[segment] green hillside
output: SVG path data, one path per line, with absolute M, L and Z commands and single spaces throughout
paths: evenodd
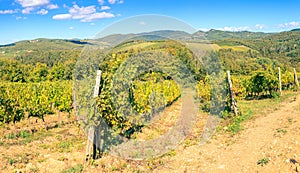
M 12 77 L 8 77 L 10 73 L 17 74 L 24 82 L 28 75 L 27 71 L 38 63 L 46 66 L 48 72 L 53 66 L 60 68 L 72 69 L 77 59 L 81 54 L 81 52 L 85 46 L 92 47 L 98 51 L 91 51 L 92 55 L 81 55 L 84 56 L 99 56 L 103 50 L 111 45 L 119 44 L 118 49 L 127 50 L 136 50 L 153 46 L 158 48 L 162 40 L 166 38 L 182 39 L 187 41 L 190 45 L 196 49 L 208 50 L 207 48 L 216 50 L 225 68 L 237 73 L 249 74 L 251 70 L 257 70 L 266 65 L 260 62 L 271 62 L 285 68 L 290 68 L 294 67 L 300 70 L 300 31 L 296 30 L 272 34 L 251 32 L 246 31 L 240 32 L 232 32 L 213 30 L 205 32 L 200 31 L 192 35 L 181 31 L 157 31 L 149 33 L 122 35 L 113 35 L 98 39 L 80 40 L 44 39 L 38 39 L 18 42 L 8 45 L 4 45 L 0 46 L 0 60 L 1 64 L 0 79 L 12 80 Z M 134 40 L 141 40 L 142 42 L 134 42 Z M 70 76 L 72 72 L 67 72 Z M 210 39 L 205 41 L 202 39 Z M 8 59 L 13 61 L 6 61 Z M 12 81 L 18 81 L 17 79 Z M 11 67 L 13 64 L 14 68 Z
M 161 40 L 161 38 L 185 41 L 195 41 L 197 42 L 205 40 L 213 40 L 234 39 L 232 38 L 239 39 L 248 39 L 246 40 L 252 39 L 261 38 L 265 36 L 272 35 L 271 33 L 255 32 L 243 31 L 235 32 L 216 30 L 213 29 L 206 32 L 202 31 L 198 31 L 194 33 L 189 33 L 182 31 L 177 31 L 167 30 L 148 32 L 144 33 L 130 34 L 115 34 L 103 37 L 104 38 L 97 38 L 97 40 L 111 44 L 118 44 L 123 42 L 123 41 L 132 39 L 138 37 L 145 36 L 152 36 L 153 38 L 152 40 L 156 39 L 157 40 Z
M 269 33 L 257 32 L 242 31 L 234 32 L 226 31 L 216 30 L 212 29 L 205 33 L 206 38 L 209 40 L 217 40 L 230 39 L 234 38 L 239 39 L 244 39 L 248 40 L 252 39 L 261 38 L 265 36 L 271 35 L 273 35 Z
M 271 61 L 277 62 L 278 65 L 283 66 L 293 67 L 298 69 L 299 71 L 300 67 L 300 31 L 291 31 L 287 32 L 283 32 L 265 36 L 260 38 L 252 39 L 229 39 L 214 41 L 217 44 L 223 46 L 245 46 L 251 48 L 252 52 L 251 51 L 252 56 L 256 56 L 267 59 Z M 247 55 L 244 56 L 239 58 L 247 57 Z M 250 52 L 247 53 L 250 54 Z

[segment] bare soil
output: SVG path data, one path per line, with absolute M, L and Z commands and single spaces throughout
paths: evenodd
M 300 163 L 300 94 L 297 97 L 289 99 L 280 105 L 280 108 L 274 112 L 264 115 L 255 115 L 257 117 L 244 123 L 245 129 L 234 136 L 222 133 L 218 133 L 204 146 L 195 145 L 179 150 L 177 156 L 166 158 L 166 164 L 154 172 L 239 172 L 299 172 L 300 170 L 299 164 L 293 164 L 294 160 Z M 269 160 L 264 164 L 259 164 L 262 159 Z

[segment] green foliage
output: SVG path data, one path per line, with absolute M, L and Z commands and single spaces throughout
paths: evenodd
M 13 133 L 9 133 L 9 134 L 5 136 L 5 138 L 10 139 L 15 139 L 16 137 L 17 136 Z
M 27 138 L 31 136 L 31 134 L 27 131 L 21 131 L 20 133 L 19 131 L 18 137 L 23 138 Z
M 210 110 L 211 91 L 211 86 L 208 74 L 204 79 L 205 80 L 201 80 L 198 82 L 196 87 L 199 98 L 200 99 L 201 109 L 207 112 L 211 111 Z
M 33 64 L 25 64 L 20 61 L 14 60 L 12 60 L 0 59 L 0 78 L 2 81 L 13 82 L 35 82 L 52 81 L 71 80 L 72 78 L 75 61 L 73 60 L 69 60 L 63 63 L 59 61 L 57 62 L 52 62 L 54 63 L 49 66 L 45 63 L 36 62 Z
M 289 32 L 283 32 L 274 34 L 264 37 L 258 39 L 248 40 L 243 39 L 235 40 L 241 44 L 251 48 L 259 52 L 262 57 L 265 57 L 269 59 L 278 61 L 281 64 L 283 64 L 299 68 L 296 70 L 299 70 L 300 55 L 299 47 L 300 39 L 300 32 L 298 31 L 293 31 Z
M 7 123 L 19 121 L 25 117 L 25 113 L 27 113 L 28 117 L 32 116 L 40 118 L 43 120 L 45 115 L 53 113 L 56 110 L 58 110 L 66 112 L 70 112 L 72 108 L 72 88 L 70 82 L 46 82 L 42 83 L 0 83 L 0 121 L 4 123 Z
M 271 34 L 260 32 L 253 32 L 245 31 L 233 32 L 227 31 L 215 30 L 213 29 L 207 32 L 207 39 L 212 40 L 216 40 L 231 39 L 233 38 L 248 39 L 246 40 L 251 39 L 260 38 Z
M 278 89 L 279 89 L 278 70 L 277 68 L 274 69 L 270 68 L 268 70 L 262 71 L 254 71 L 251 76 L 245 75 L 232 75 L 231 77 L 233 85 L 233 89 L 235 96 L 235 98 L 239 99 L 250 98 L 257 98 L 270 97 L 274 98 L 279 96 Z M 293 89 L 294 85 L 294 82 L 293 73 L 287 70 L 288 69 L 283 69 L 281 72 L 282 89 L 284 90 Z
M 226 128 L 227 131 L 233 133 L 233 134 L 238 133 L 241 129 L 242 131 L 243 127 L 241 123 L 246 120 L 247 120 L 253 115 L 253 111 L 251 109 L 247 109 L 246 111 L 241 110 L 243 111 L 237 116 L 234 116 L 233 113 L 230 113 L 225 111 L 223 115 L 223 119 L 224 118 L 229 120 L 229 123 L 227 127 Z
M 245 51 L 235 51 L 231 49 L 221 49 L 218 51 L 218 55 L 222 64 L 225 68 L 226 69 L 231 71 L 231 74 L 247 75 L 251 74 L 251 72 L 261 69 L 263 69 L 265 64 L 260 64 L 256 61 L 260 59 L 260 54 L 256 51 L 251 50 Z
M 237 76 L 231 75 L 232 84 L 233 84 L 232 88 L 235 95 L 235 98 L 239 100 L 244 99 L 246 97 L 248 93 L 247 92 L 247 88 L 249 87 L 250 83 L 250 76 Z
M 278 128 L 276 129 L 277 133 L 282 133 L 283 134 L 287 133 L 287 130 L 280 128 Z
M 267 95 L 273 96 L 274 94 L 278 89 L 279 83 L 278 79 L 275 74 L 271 72 L 272 73 L 267 72 L 263 71 L 265 72 L 256 72 L 250 79 L 250 84 L 249 88 L 247 88 L 248 93 L 251 93 L 251 95 L 258 95 L 258 96 L 262 94 Z
M 269 164 L 267 163 L 271 160 L 270 159 L 265 157 L 266 158 L 263 158 L 257 161 L 257 165 L 259 165 L 263 166 L 267 164 Z
M 12 166 L 13 164 L 17 163 L 17 160 L 14 158 L 7 158 L 8 163 Z
M 82 173 L 83 171 L 83 165 L 81 164 L 79 164 L 70 168 L 64 169 L 66 170 L 61 171 L 61 173 Z
M 140 113 L 151 113 L 151 107 L 160 108 L 162 108 L 167 105 L 171 105 L 180 95 L 180 90 L 179 88 L 173 80 L 166 80 L 158 81 L 155 78 L 151 80 L 142 81 L 138 80 L 134 81 L 133 86 L 133 100 L 130 100 L 135 110 Z
M 56 145 L 57 150 L 60 152 L 70 152 L 71 151 L 71 147 L 73 147 L 74 146 L 72 141 L 62 141 Z
M 5 89 L 5 87 L 1 86 L 0 87 L 0 121 L 4 123 L 8 123 L 12 122 L 14 123 L 21 120 L 24 116 L 24 109 L 21 105 L 21 100 L 20 102 L 21 97 L 15 97 L 17 96 L 15 92 L 10 92 Z
M 1 55 L 0 62 L 0 78 L 2 81 L 17 82 L 39 82 L 48 80 L 52 81 L 63 80 L 71 80 L 72 78 L 74 66 L 77 58 L 81 51 L 71 46 L 72 47 L 67 46 L 68 49 L 62 49 L 63 47 L 59 49 L 44 49 L 43 46 L 50 46 L 46 44 L 48 43 L 53 45 L 54 40 L 50 41 L 41 41 L 41 39 L 37 45 L 35 45 L 39 47 L 30 47 L 36 43 L 27 42 L 25 41 L 14 46 L 0 47 L 0 51 L 5 52 L 2 57 Z M 98 51 L 95 52 L 99 53 Z
M 117 46 L 117 49 L 107 53 L 104 59 L 100 64 L 100 68 L 102 72 L 100 87 L 100 95 L 96 100 L 92 98 L 93 86 L 87 86 L 86 84 L 94 85 L 95 75 L 93 75 L 98 67 L 93 65 L 97 64 L 92 58 L 90 66 L 83 62 L 79 62 L 78 68 L 74 79 L 78 79 L 75 86 L 82 86 L 81 91 L 78 92 L 78 100 L 75 101 L 82 106 L 78 112 L 80 114 L 86 114 L 89 120 L 86 124 L 90 123 L 94 124 L 99 121 L 99 116 L 103 118 L 105 122 L 117 132 L 126 136 L 138 129 L 155 114 L 162 110 L 166 106 L 172 104 L 181 94 L 178 88 L 187 87 L 194 79 L 191 72 L 196 72 L 196 66 L 191 53 L 184 46 L 172 41 L 166 41 L 153 45 L 159 50 L 153 50 L 153 47 L 145 47 L 126 50 L 121 46 Z M 97 109 L 100 113 L 95 116 L 93 111 L 87 108 L 97 103 Z

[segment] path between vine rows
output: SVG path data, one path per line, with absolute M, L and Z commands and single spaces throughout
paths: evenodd
M 230 136 L 219 133 L 215 135 L 204 145 L 195 145 L 185 148 L 178 149 L 175 156 L 165 158 L 166 164 L 162 167 L 154 171 L 159 172 L 241 172 L 300 172 L 300 166 L 292 163 L 290 159 L 294 159 L 300 163 L 300 95 L 299 95 L 282 103 L 277 111 L 264 115 L 259 115 L 243 124 L 245 129 L 233 136 Z M 269 162 L 262 166 L 256 163 L 263 158 L 268 158 Z

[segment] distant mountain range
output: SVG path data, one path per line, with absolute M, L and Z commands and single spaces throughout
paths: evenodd
M 206 32 L 202 31 L 198 31 L 192 34 L 182 31 L 165 30 L 149 32 L 136 34 L 115 34 L 100 38 L 96 40 L 100 41 L 115 45 L 123 42 L 127 40 L 135 39 L 156 40 L 168 39 L 184 41 L 198 41 L 209 40 L 211 41 L 229 39 L 251 39 L 260 38 L 265 36 L 272 35 L 272 33 L 254 32 L 245 31 L 235 32 L 216 30 L 213 29 Z
M 229 39 L 241 39 L 248 40 L 261 38 L 278 34 L 280 33 L 266 33 L 260 32 L 240 31 L 238 32 L 224 31 L 212 29 L 206 32 L 202 31 L 198 31 L 194 33 L 190 34 L 186 32 L 182 31 L 165 30 L 134 34 L 115 34 L 107 36 L 102 38 L 92 39 L 86 39 L 82 40 L 78 39 L 49 39 L 41 38 L 33 40 L 27 40 L 5 45 L 0 45 L 0 48 L 15 46 L 21 46 L 30 43 L 33 47 L 38 45 L 45 44 L 50 44 L 47 46 L 43 46 L 46 48 L 58 49 L 62 49 L 72 47 L 78 48 L 87 45 L 93 45 L 93 44 L 105 46 L 114 45 L 120 44 L 125 41 L 136 40 L 164 40 L 169 39 L 183 41 L 191 41 L 196 42 L 206 40 L 213 41 Z M 292 32 L 300 31 L 300 29 L 294 29 L 286 32 Z M 287 33 L 283 32 L 281 33 Z
M 300 31 L 300 28 L 295 29 L 291 30 L 292 31 Z

